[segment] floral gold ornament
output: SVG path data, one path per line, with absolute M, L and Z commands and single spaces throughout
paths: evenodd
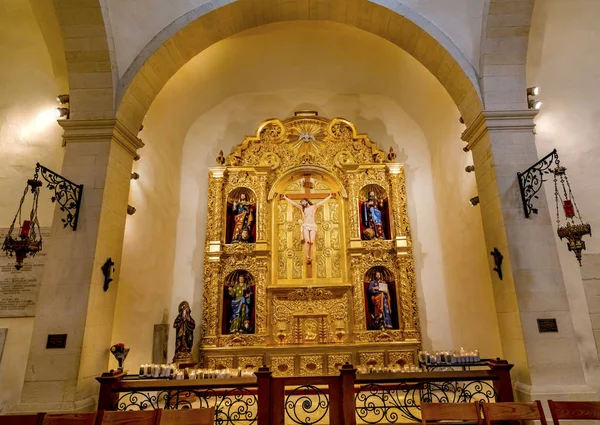
M 302 111 L 285 120 L 271 119 L 259 125 L 254 135 L 246 137 L 210 170 L 207 197 L 208 215 L 204 253 L 203 305 L 200 349 L 206 365 L 226 357 L 239 366 L 244 358 L 261 356 L 278 376 L 329 373 L 340 359 L 329 358 L 332 343 L 344 354 L 344 361 L 358 359 L 358 354 L 366 349 L 383 353 L 388 350 L 416 352 L 421 339 L 416 292 L 416 281 L 403 165 L 395 162 L 396 153 L 380 149 L 366 134 L 360 134 L 352 123 L 342 118 L 326 119 L 311 111 Z M 383 329 L 369 330 L 365 321 L 369 296 L 365 283 L 371 283 L 369 271 L 375 267 L 387 270 L 385 277 L 388 293 L 380 298 L 389 307 L 381 320 Z M 283 195 L 297 204 L 307 198 L 314 205 L 319 204 L 310 220 L 286 200 Z M 235 276 L 243 275 L 248 278 L 234 291 Z M 364 239 L 361 234 L 367 227 L 373 229 L 374 237 Z M 309 230 L 310 240 L 303 230 Z

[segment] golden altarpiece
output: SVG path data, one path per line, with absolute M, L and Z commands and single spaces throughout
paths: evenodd
M 219 156 L 216 167 L 210 168 L 204 268 L 201 356 L 206 367 L 219 368 L 269 365 L 276 376 L 333 374 L 342 363 L 349 362 L 358 365 L 383 365 L 413 363 L 420 343 L 420 331 L 416 295 L 416 285 L 403 165 L 394 162 L 395 153 L 382 151 L 365 135 L 357 133 L 353 124 L 343 119 L 324 119 L 315 112 L 303 111 L 284 121 L 273 119 L 262 122 L 254 136 L 245 138 L 227 157 Z

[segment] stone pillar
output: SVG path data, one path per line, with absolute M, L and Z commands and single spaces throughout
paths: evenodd
M 15 411 L 32 411 L 87 410 L 95 408 L 99 387 L 95 379 L 107 370 L 123 241 L 132 162 L 137 150 L 144 144 L 119 122 L 114 120 L 70 120 L 59 122 L 64 129 L 65 155 L 61 175 L 84 186 L 77 232 L 62 226 L 63 213 L 57 209 L 52 226 L 52 247 L 48 255 L 36 310 L 32 340 L 21 401 Z M 104 279 L 101 267 L 110 256 L 115 263 L 115 272 L 108 291 L 103 290 Z M 46 349 L 47 334 L 67 334 L 66 349 Z
M 595 392 L 586 385 L 554 237 L 554 230 L 543 189 L 535 203 L 540 212 L 527 220 L 524 215 L 516 173 L 525 170 L 539 160 L 533 133 L 535 110 L 511 110 L 507 111 L 484 111 L 462 135 L 473 154 L 483 224 L 488 254 L 495 248 L 499 249 L 504 257 L 502 265 L 503 281 L 491 270 L 494 266 L 492 257 L 488 255 L 492 276 L 493 288 L 504 358 L 515 364 L 513 375 L 518 400 L 595 398 Z M 556 318 L 558 325 L 559 333 L 539 333 L 537 323 L 538 318 Z

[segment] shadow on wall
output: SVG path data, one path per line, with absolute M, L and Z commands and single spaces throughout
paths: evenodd
M 407 197 L 411 229 L 411 234 L 413 241 L 413 253 L 415 264 L 415 268 L 417 287 L 417 295 L 419 310 L 419 317 L 421 328 L 421 336 L 423 346 L 432 346 L 432 342 L 427 330 L 428 326 L 426 303 L 422 282 L 421 273 L 424 266 L 424 254 L 422 249 L 422 245 L 419 241 L 419 231 L 418 214 L 416 214 L 415 207 L 416 203 L 413 190 L 407 189 Z M 369 129 L 369 138 L 378 144 L 379 147 L 386 151 L 390 146 L 394 147 L 397 155 L 396 161 L 404 164 L 404 168 L 407 188 L 415 187 L 415 174 L 419 168 L 410 166 L 409 158 L 404 148 L 390 135 L 384 122 L 379 119 L 369 119 L 359 114 L 356 118 L 354 122 L 359 132 L 363 129 Z

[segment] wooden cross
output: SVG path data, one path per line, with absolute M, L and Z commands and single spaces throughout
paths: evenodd
M 311 174 L 305 174 L 303 184 L 304 189 L 304 193 L 300 194 L 292 194 L 286 195 L 289 199 L 296 200 L 301 200 L 306 198 L 310 200 L 317 199 L 325 199 L 330 193 L 320 193 L 322 194 L 314 193 L 310 192 L 314 187 L 314 183 L 311 182 Z
M 320 199 L 324 199 L 328 197 L 330 193 L 321 193 L 321 194 L 310 192 L 314 187 L 314 183 L 311 182 L 311 174 L 305 174 L 303 184 L 304 189 L 304 193 L 298 194 L 294 194 L 286 195 L 289 199 L 298 201 L 306 198 L 310 200 Z M 312 263 L 310 264 L 306 264 L 306 278 L 312 278 Z M 311 257 L 315 258 L 314 257 L 311 253 Z M 335 195 L 332 196 L 335 198 Z

